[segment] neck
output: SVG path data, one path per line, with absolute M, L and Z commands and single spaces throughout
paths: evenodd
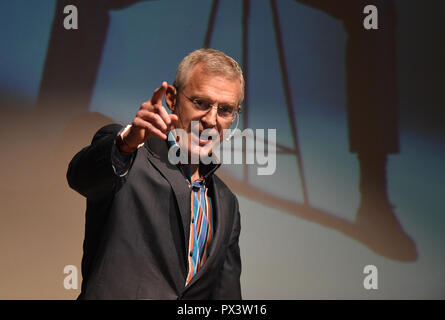
M 192 182 L 200 178 L 199 173 L 199 164 L 188 164 L 186 165 L 182 165 L 183 169 L 184 168 L 188 167 L 190 171 L 191 181 Z

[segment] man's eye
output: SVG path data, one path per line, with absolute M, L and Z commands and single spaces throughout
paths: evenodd
M 228 106 L 221 106 L 220 108 L 220 112 L 224 114 L 232 114 L 233 112 L 233 108 Z
M 196 99 L 195 98 L 194 102 L 198 107 L 202 109 L 206 109 L 207 108 L 207 104 L 204 101 Z

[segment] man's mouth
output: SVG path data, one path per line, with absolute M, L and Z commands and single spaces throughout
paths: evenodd
M 192 141 L 193 141 L 201 147 L 206 145 L 212 142 L 212 136 L 205 137 L 207 136 L 205 135 L 200 134 L 203 132 L 199 132 L 199 137 L 193 134 L 192 135 Z
M 207 139 L 205 140 L 201 139 L 201 134 L 200 132 L 199 145 L 202 146 L 206 145 L 212 142 L 212 136 L 207 137 Z
M 199 143 L 199 145 L 202 146 L 204 146 L 211 142 L 211 140 L 201 140 L 200 138 Z

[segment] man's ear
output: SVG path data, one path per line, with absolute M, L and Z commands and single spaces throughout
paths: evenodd
M 239 105 L 236 110 L 237 110 L 237 117 L 239 117 L 239 115 L 241 112 L 242 107 L 243 106 Z M 236 119 L 236 117 L 232 119 L 232 124 Z
M 168 107 L 171 111 L 174 111 L 176 106 L 177 98 L 177 92 L 176 88 L 172 85 L 168 85 L 165 95 L 165 100 Z

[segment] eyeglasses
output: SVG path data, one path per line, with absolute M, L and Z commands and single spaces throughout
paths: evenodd
M 228 105 L 219 105 L 215 108 L 217 108 L 217 115 L 223 118 L 226 119 L 234 118 L 237 112 L 235 107 Z M 211 109 L 216 107 L 215 106 L 203 100 L 199 99 L 193 99 L 187 96 L 184 93 L 180 92 L 191 102 L 192 102 L 196 109 L 200 111 L 207 112 Z

